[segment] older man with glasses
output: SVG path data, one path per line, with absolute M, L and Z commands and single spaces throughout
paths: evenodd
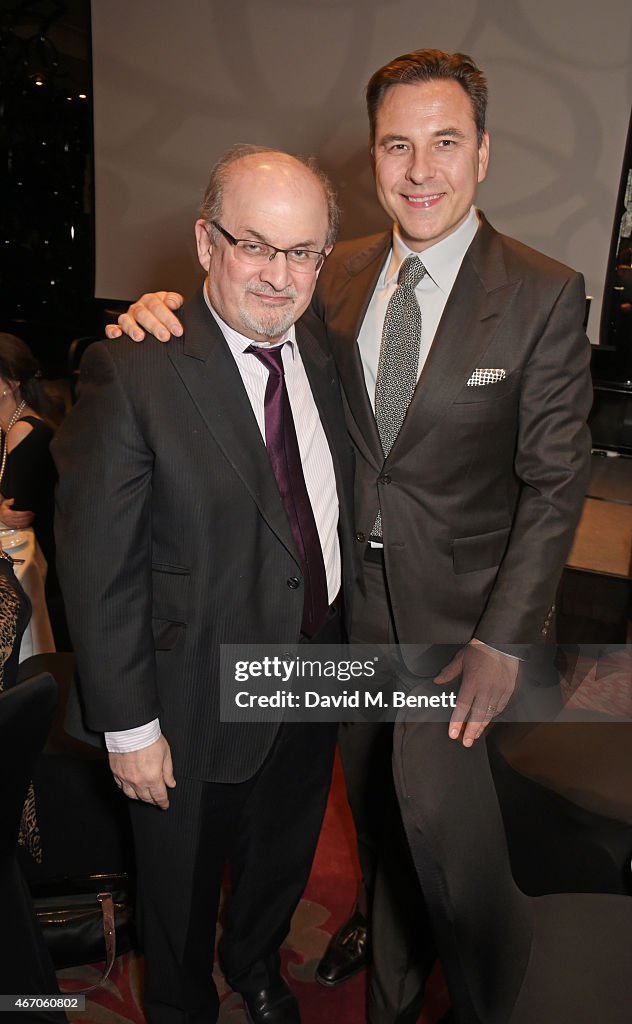
M 298 1003 L 280 974 L 279 950 L 308 877 L 326 802 L 336 737 L 335 724 L 221 721 L 220 716 L 220 644 L 337 643 L 342 637 L 341 582 L 351 591 L 351 457 L 333 362 L 302 318 L 335 235 L 337 211 L 330 185 L 315 166 L 281 153 L 253 147 L 236 147 L 214 169 L 196 228 L 198 255 L 207 276 L 203 289 L 183 308 L 186 339 L 169 346 L 132 344 L 129 339 L 91 346 L 82 362 L 79 400 L 59 432 L 54 451 L 60 474 L 57 529 L 60 567 L 89 726 L 105 734 L 114 780 L 129 799 L 135 838 L 145 961 L 145 1008 L 151 1024 L 211 1024 L 218 1019 L 219 999 L 212 979 L 215 927 L 224 868 L 228 861 L 232 888 L 218 956 L 228 983 L 242 995 L 250 1024 L 300 1024 Z

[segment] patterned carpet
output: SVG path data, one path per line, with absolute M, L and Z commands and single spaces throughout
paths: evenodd
M 358 877 L 358 868 L 354 852 L 352 823 L 345 797 L 340 766 L 337 762 L 325 821 L 308 887 L 293 920 L 292 928 L 283 949 L 283 971 L 299 1000 L 303 1024 L 321 1024 L 325 1019 L 334 1024 L 364 1024 L 366 1000 L 366 972 L 331 991 L 314 982 L 314 969 L 334 931 L 342 924 L 353 905 Z M 117 959 L 107 983 L 86 999 L 86 1010 L 69 1013 L 69 1020 L 78 1024 L 145 1024 L 141 999 L 143 966 L 141 954 L 130 952 Z M 216 983 L 222 998 L 219 1024 L 247 1024 L 240 997 L 228 989 L 216 966 Z M 448 998 L 439 973 L 432 978 L 420 1024 L 433 1024 L 448 1006 Z M 99 977 L 99 965 L 59 971 L 58 977 L 62 990 L 69 991 L 94 983 Z

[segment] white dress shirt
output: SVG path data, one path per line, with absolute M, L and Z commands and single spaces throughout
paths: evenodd
M 397 225 L 393 225 L 393 244 L 382 268 L 360 330 L 358 341 L 367 391 L 373 410 L 375 410 L 375 386 L 380 354 L 383 325 L 389 300 L 396 287 L 401 263 L 411 254 L 420 258 L 427 272 L 416 287 L 415 294 L 422 313 L 422 333 L 418 369 L 418 379 L 425 364 L 448 299 L 466 253 L 478 230 L 479 222 L 475 207 L 471 207 L 467 217 L 457 230 L 420 253 L 410 250 L 401 239 Z M 471 642 L 492 647 L 475 639 Z
M 302 467 L 322 549 L 330 604 L 335 600 L 341 586 L 341 559 L 338 532 L 339 508 L 332 457 L 295 337 L 295 330 L 293 325 L 282 340 L 272 347 L 283 345 L 282 358 L 286 385 L 295 425 Z M 265 392 L 268 379 L 268 370 L 262 362 L 246 350 L 255 343 L 232 328 L 222 320 L 210 304 L 205 287 L 204 296 L 208 307 L 219 327 L 235 360 L 262 437 L 265 444 Z M 123 753 L 141 749 L 156 741 L 161 735 L 159 719 L 133 729 L 105 733 L 106 746 L 110 752 Z
M 393 246 L 385 261 L 366 312 L 358 338 L 358 342 L 368 395 L 374 410 L 376 376 L 379 361 L 383 326 L 388 303 L 396 287 L 400 267 L 405 258 L 410 255 L 419 256 L 427 271 L 414 291 L 422 313 L 422 333 L 419 359 L 418 378 L 425 363 L 443 312 L 466 252 L 475 236 L 479 224 L 476 210 L 472 206 L 464 223 L 454 232 L 420 253 L 416 253 L 405 245 L 400 236 L 396 224 L 393 229 Z

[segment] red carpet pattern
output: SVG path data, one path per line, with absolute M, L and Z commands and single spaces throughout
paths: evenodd
M 333 989 L 327 989 L 314 981 L 314 970 L 331 936 L 343 922 L 353 906 L 358 877 L 358 868 L 354 850 L 353 830 L 340 767 L 337 762 L 326 815 L 308 887 L 294 917 L 291 930 L 282 951 L 283 969 L 299 1001 L 303 1024 L 320 1024 L 327 1020 L 334 1024 L 364 1024 L 366 1017 L 366 972 Z M 77 1011 L 68 1015 L 73 1024 L 146 1024 L 142 1009 L 143 956 L 132 951 L 117 959 L 108 981 L 87 998 L 85 1012 Z M 247 1024 L 240 997 L 229 989 L 216 964 L 215 979 L 222 1001 L 219 1024 Z M 442 978 L 437 971 L 431 982 L 420 1024 L 433 1024 L 448 1006 L 448 998 Z M 99 965 L 62 970 L 58 974 L 61 989 L 67 991 L 88 986 L 100 978 Z

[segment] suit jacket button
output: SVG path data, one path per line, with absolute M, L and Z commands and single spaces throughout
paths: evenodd
M 387 485 L 391 483 L 392 482 L 392 478 L 390 474 L 383 474 L 378 478 L 378 482 Z
M 362 532 L 357 532 L 355 535 L 356 542 L 357 541 L 363 544 L 366 540 L 366 535 Z
M 296 589 L 300 587 L 300 579 L 296 577 L 291 577 L 287 579 L 287 586 L 291 589 Z

